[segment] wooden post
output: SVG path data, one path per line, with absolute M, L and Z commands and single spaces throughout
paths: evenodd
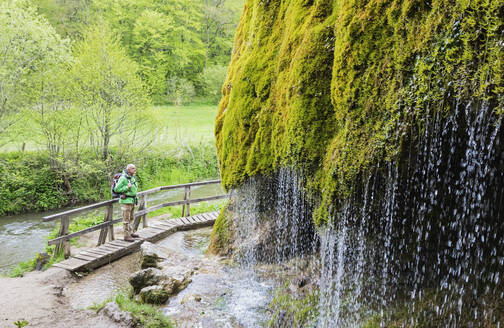
M 190 203 L 188 203 L 182 205 L 182 217 L 186 216 L 190 216 Z M 185 201 L 190 200 L 190 186 L 185 186 L 185 190 L 184 199 Z
M 113 205 L 112 203 L 108 205 L 107 208 L 108 221 L 111 222 L 113 221 Z M 109 231 L 108 235 L 109 237 L 109 241 L 113 241 L 115 239 L 114 234 L 114 227 L 112 223 L 109 226 Z
M 69 240 L 59 242 L 56 246 L 53 256 L 55 256 L 60 252 L 63 250 L 65 259 L 67 259 L 70 255 L 70 247 Z M 59 230 L 58 237 L 60 237 L 68 234 L 69 222 L 70 221 L 68 216 L 62 216 L 60 222 L 60 228 Z
M 147 215 L 145 214 L 140 217 L 136 217 L 134 220 L 133 226 L 133 230 L 135 233 L 138 229 L 140 222 L 140 220 L 143 220 L 143 228 L 144 228 L 148 227 L 147 220 Z M 147 194 L 143 194 L 141 198 L 140 203 L 138 209 L 139 211 L 147 208 Z
M 143 209 L 147 209 L 148 205 L 148 203 L 147 194 L 144 194 L 142 198 L 143 205 Z M 147 228 L 148 227 L 147 220 L 147 214 L 145 214 L 142 216 L 142 220 L 143 228 Z
M 97 246 L 99 246 L 105 243 L 106 241 L 107 234 L 109 234 L 109 240 L 114 240 L 113 229 L 113 225 L 108 225 L 110 226 L 106 226 L 102 227 L 100 233 L 98 241 Z M 104 218 L 103 222 L 111 222 L 113 217 L 113 204 L 108 204 L 105 210 Z

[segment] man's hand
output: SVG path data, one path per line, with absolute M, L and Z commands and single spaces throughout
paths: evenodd
M 128 182 L 128 189 L 131 189 L 131 182 Z

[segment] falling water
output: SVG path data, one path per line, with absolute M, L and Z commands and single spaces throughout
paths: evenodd
M 312 254 L 319 242 L 311 219 L 311 209 L 308 204 L 303 186 L 302 175 L 294 169 L 282 169 L 273 177 L 256 177 L 244 184 L 238 189 L 233 191 L 234 198 L 233 203 L 237 205 L 231 207 L 233 227 L 235 234 L 235 249 L 241 263 L 245 265 L 251 265 L 261 262 L 278 263 L 303 254 Z
M 320 268 L 318 318 L 317 327 L 359 327 L 369 322 L 384 327 L 400 312 L 409 314 L 402 324 L 448 327 L 495 325 L 504 318 L 504 294 L 502 275 L 504 271 L 504 162 L 502 118 L 496 115 L 489 104 L 461 103 L 455 101 L 450 114 L 428 108 L 423 124 L 397 128 L 411 133 L 403 136 L 401 151 L 395 160 L 378 164 L 358 179 L 352 196 L 341 202 L 340 208 L 333 210 L 329 224 L 316 230 L 312 222 L 312 202 L 307 199 L 303 172 L 286 167 L 269 176 L 256 176 L 234 191 L 234 200 L 230 208 L 235 236 L 234 248 L 241 263 L 250 266 L 259 262 L 278 263 L 310 254 Z
M 503 209 L 504 189 L 504 153 L 501 148 L 504 135 L 500 119 L 487 104 L 478 105 L 470 103 L 463 106 L 456 102 L 452 115 L 445 117 L 438 112 L 428 112 L 424 132 L 416 131 L 417 139 L 405 140 L 409 148 L 405 148 L 396 162 L 384 163 L 364 176 L 352 197 L 346 200 L 341 210 L 334 214 L 334 224 L 321 234 L 321 253 L 322 271 L 320 281 L 320 327 L 359 327 L 372 318 L 383 327 L 393 318 L 394 309 L 408 311 L 409 324 L 443 327 L 495 325 L 504 318 L 503 310 L 494 307 L 503 306 L 503 290 L 501 276 L 504 271 Z

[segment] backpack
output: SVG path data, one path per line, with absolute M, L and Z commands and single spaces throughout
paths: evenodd
M 111 185 L 111 190 L 112 198 L 119 198 L 121 195 L 121 193 L 116 193 L 114 190 L 117 185 L 118 181 L 123 174 L 122 172 L 120 173 L 118 173 L 114 174 Z M 128 180 L 131 180 L 131 177 L 127 176 L 126 176 Z

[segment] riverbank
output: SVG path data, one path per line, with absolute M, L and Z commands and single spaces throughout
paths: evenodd
M 72 308 L 68 298 L 64 296 L 64 289 L 71 284 L 79 280 L 69 272 L 58 268 L 51 268 L 42 272 L 31 272 L 20 278 L 0 278 L 0 289 L 2 293 L 0 299 L 1 314 L 0 319 L 0 327 L 10 328 L 15 327 L 15 322 L 24 320 L 28 323 L 27 327 L 50 328 L 64 327 L 81 328 L 93 327 L 98 328 L 122 328 L 127 326 L 114 322 L 106 317 L 97 314 L 91 310 L 83 310 Z

